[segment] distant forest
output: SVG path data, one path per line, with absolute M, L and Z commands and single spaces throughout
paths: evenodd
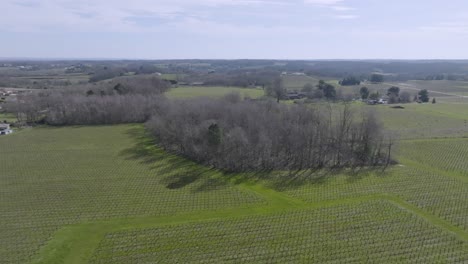
M 126 75 L 163 74 L 170 74 L 176 76 L 172 81 L 183 83 L 203 83 L 203 85 L 218 85 L 243 87 L 252 86 L 264 86 L 270 84 L 272 79 L 280 73 L 292 73 L 341 79 L 349 78 L 351 76 L 357 78 L 350 83 L 356 83 L 363 80 L 369 80 L 374 73 L 384 76 L 385 81 L 432 80 L 468 80 L 468 61 L 391 61 L 380 60 L 368 61 L 295 61 L 269 60 L 187 60 L 119 61 L 0 61 L 0 68 L 16 68 L 11 70 L 0 70 L 0 86 L 9 87 L 24 86 L 24 80 L 11 78 L 14 76 L 26 76 L 32 74 L 43 73 L 47 76 L 53 76 L 64 69 L 67 74 L 81 74 L 88 75 L 91 83 Z M 71 85 L 65 81 L 55 80 L 41 81 L 37 79 L 37 88 L 49 88 L 53 86 Z

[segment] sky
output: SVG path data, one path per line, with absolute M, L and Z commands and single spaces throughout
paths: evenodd
M 326 59 L 468 59 L 468 0 L 219 0 L 0 0 L 0 58 L 55 58 L 164 59 Z

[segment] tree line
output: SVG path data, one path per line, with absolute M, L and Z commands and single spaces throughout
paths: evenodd
M 7 111 L 15 114 L 19 123 L 31 124 L 36 123 L 45 123 L 51 125 L 68 125 L 109 124 L 143 122 L 147 121 L 150 117 L 152 112 L 163 104 L 164 100 L 161 95 L 170 88 L 170 84 L 158 78 L 149 76 L 133 76 L 129 77 L 121 77 L 95 84 L 78 85 L 56 89 L 39 90 L 17 96 L 19 100 L 8 102 L 5 107 Z
M 156 112 L 147 123 L 147 127 L 156 137 L 160 145 L 168 151 L 182 155 L 198 162 L 228 171 L 274 170 L 291 170 L 388 165 L 391 161 L 392 142 L 387 139 L 376 117 L 371 112 L 359 113 L 355 111 L 347 104 L 341 105 L 337 111 L 334 107 L 279 104 L 273 101 L 242 101 L 238 95 L 232 94 L 221 100 L 205 99 L 181 100 L 168 101 L 168 106 Z
M 387 89 L 388 104 L 392 104 L 403 103 L 418 102 L 425 103 L 429 102 L 429 93 L 427 89 L 423 89 L 418 92 L 417 95 L 412 96 L 412 94 L 407 91 L 401 92 L 400 88 L 396 86 L 393 86 Z M 378 91 L 371 93 L 367 87 L 361 87 L 359 91 L 362 100 L 368 100 L 366 99 L 375 100 L 379 100 L 380 96 L 381 96 Z M 435 103 L 435 97 L 432 102 Z

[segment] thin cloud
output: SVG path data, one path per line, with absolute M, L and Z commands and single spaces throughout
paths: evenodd
M 343 0 L 305 0 L 304 2 L 309 4 L 324 5 L 329 5 L 331 6 L 339 4 L 345 1 Z
M 291 5 L 291 3 L 290 2 L 278 0 L 279 1 L 271 0 L 204 0 L 196 2 L 199 5 Z M 185 2 L 189 3 L 192 1 L 179 1 L 181 2 Z
M 333 15 L 332 17 L 336 19 L 348 20 L 349 19 L 356 19 L 360 17 L 357 15 Z
M 346 14 L 347 12 L 355 10 L 355 8 L 344 5 L 345 0 L 305 0 L 303 1 L 307 4 L 313 5 L 320 6 L 332 9 L 332 10 L 341 13 L 339 14 L 334 14 L 330 16 L 331 18 L 338 19 L 355 19 L 359 17 L 358 15 L 352 14 Z
M 331 6 L 332 9 L 336 11 L 351 11 L 356 9 L 351 7 L 345 6 L 341 6 L 337 5 L 339 6 Z
M 0 18 L 0 27 L 3 31 L 24 32 L 32 31 L 69 30 L 83 32 L 109 31 L 128 32 L 141 30 L 141 23 L 136 23 L 137 18 L 145 19 L 163 23 L 163 19 L 171 20 L 183 17 L 195 17 L 202 18 L 203 14 L 213 12 L 218 8 L 229 6 L 243 7 L 252 6 L 263 9 L 267 6 L 283 6 L 292 5 L 291 1 L 277 0 L 201 0 L 197 1 L 189 0 L 133 0 L 130 5 L 127 0 L 82 0 L 78 1 L 60 0 L 43 0 L 39 2 L 28 0 L 21 1 L 15 0 L 3 0 L 2 6 L 5 11 Z M 151 28 L 145 25 L 144 30 Z M 153 27 L 159 27 L 158 22 Z

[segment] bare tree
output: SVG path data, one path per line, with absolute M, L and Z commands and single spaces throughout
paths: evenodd
M 266 90 L 267 95 L 274 96 L 278 102 L 285 96 L 286 92 L 283 81 L 281 77 L 277 77 L 272 83 L 271 85 L 267 87 L 267 92 Z

